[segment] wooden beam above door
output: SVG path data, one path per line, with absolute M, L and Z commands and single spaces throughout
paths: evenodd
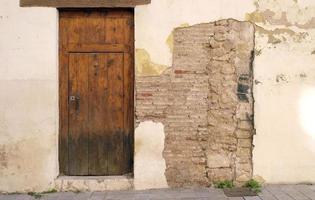
M 104 7 L 102 8 L 119 7 L 134 7 L 138 5 L 143 5 L 152 3 L 151 2 L 151 0 L 20 0 L 20 6 L 23 7 L 46 7 L 67 8 L 99 8 Z

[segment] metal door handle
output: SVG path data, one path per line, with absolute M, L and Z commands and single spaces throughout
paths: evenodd
M 70 96 L 69 99 L 71 101 L 73 101 L 80 100 L 80 96 Z
M 74 96 L 70 96 L 69 99 L 71 101 L 75 101 L 76 99 L 76 97 Z
M 71 95 L 73 96 L 69 96 L 69 100 L 70 102 L 74 102 L 75 103 L 75 107 L 76 113 L 79 113 L 80 111 L 80 96 L 79 95 L 77 96 Z

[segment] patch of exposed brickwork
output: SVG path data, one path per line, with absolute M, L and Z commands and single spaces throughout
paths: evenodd
M 173 66 L 161 76 L 149 77 L 136 77 L 136 122 L 151 120 L 164 123 L 166 133 L 164 156 L 167 165 L 166 174 L 168 184 L 172 187 L 198 185 L 208 185 L 221 180 L 232 180 L 239 184 L 243 183 L 252 177 L 252 141 L 254 130 L 253 123 L 252 66 L 254 43 L 254 29 L 252 24 L 229 19 L 210 23 L 200 24 L 189 27 L 179 28 L 174 31 L 174 43 Z

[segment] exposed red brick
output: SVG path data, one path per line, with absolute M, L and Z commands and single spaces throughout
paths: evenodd
M 136 103 L 136 122 L 151 120 L 161 122 L 165 125 L 165 149 L 163 155 L 166 161 L 166 177 L 169 185 L 175 187 L 198 185 L 208 186 L 213 183 L 222 180 L 231 179 L 238 184 L 252 177 L 252 160 L 251 156 L 252 148 L 252 138 L 254 131 L 250 117 L 253 113 L 252 80 L 251 66 L 252 62 L 252 52 L 254 48 L 254 34 L 253 27 L 250 23 L 233 20 L 221 20 L 214 23 L 202 24 L 176 29 L 174 33 L 173 70 L 156 77 L 136 77 L 137 98 Z M 248 48 L 237 49 L 240 46 L 247 46 Z M 240 89 L 247 87 L 246 88 L 240 95 Z M 234 62 L 241 59 L 243 62 Z
M 151 93 L 140 93 L 139 95 L 143 97 L 152 97 L 154 95 Z
M 174 70 L 174 73 L 177 74 L 186 74 L 190 72 L 186 70 L 185 70 Z

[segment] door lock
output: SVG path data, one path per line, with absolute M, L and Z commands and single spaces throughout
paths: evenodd
M 80 96 L 79 95 L 77 96 L 72 95 L 74 96 L 69 96 L 69 101 L 72 102 L 74 102 L 70 104 L 73 104 L 74 103 L 75 109 L 78 114 L 80 111 Z
M 76 99 L 76 97 L 75 96 L 71 96 L 69 97 L 70 101 L 75 101 Z

